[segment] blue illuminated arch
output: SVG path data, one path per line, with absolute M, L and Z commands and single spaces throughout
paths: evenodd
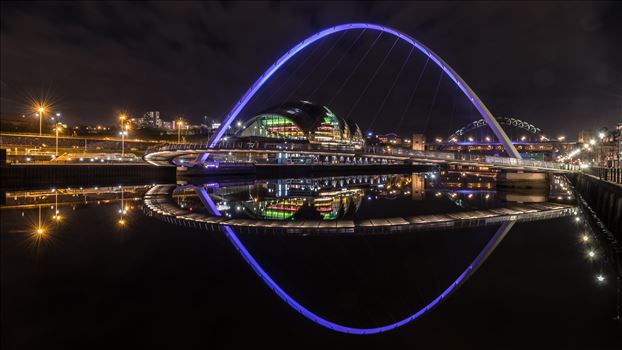
M 254 258 L 237 236 L 230 226 L 224 226 L 226 236 L 244 259 L 261 279 L 284 301 L 295 310 L 308 319 L 322 326 L 338 332 L 359 335 L 373 334 L 385 332 L 402 326 L 418 318 L 439 304 L 443 299 L 447 297 L 469 278 L 487 258 L 502 240 L 513 226 L 514 221 L 508 221 L 503 223 L 478 255 L 466 269 L 443 292 L 428 304 L 413 314 L 399 321 L 383 326 L 371 328 L 356 328 L 338 324 L 324 318 L 312 312 L 297 301 L 281 288 L 269 275 Z M 221 216 L 220 212 L 203 186 L 195 188 L 200 199 L 213 214 L 217 216 Z
M 307 38 L 295 46 L 283 55 L 267 70 L 262 74 L 235 105 L 225 118 L 220 127 L 210 141 L 209 147 L 214 148 L 220 139 L 231 124 L 250 100 L 277 70 L 291 58 L 306 47 L 319 40 L 325 37 L 341 31 L 360 29 L 368 29 L 387 33 L 405 41 L 416 48 L 428 57 L 440 68 L 444 71 L 464 94 L 478 111 L 482 117 L 490 126 L 493 132 L 503 145 L 509 156 L 520 159 L 522 158 L 514 146 L 509 138 L 489 110 L 481 100 L 462 78 L 439 56 L 424 45 L 413 38 L 395 29 L 374 24 L 362 23 L 351 23 L 332 27 L 317 33 Z

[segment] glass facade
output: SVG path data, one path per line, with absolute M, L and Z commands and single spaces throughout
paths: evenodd
M 317 106 L 305 101 L 291 103 L 285 108 L 277 108 L 269 112 L 263 113 L 252 119 L 244 129 L 238 133 L 238 137 L 251 137 L 298 141 L 306 141 L 310 143 L 328 146 L 350 147 L 358 150 L 364 146 L 364 138 L 360 129 L 356 123 L 346 121 L 338 117 L 328 108 L 324 106 Z
M 306 138 L 304 133 L 290 118 L 277 114 L 265 114 L 259 116 L 241 132 L 240 136 L 245 137 L 259 137 L 294 140 L 305 140 Z

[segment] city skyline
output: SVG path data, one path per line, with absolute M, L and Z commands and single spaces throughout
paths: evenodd
M 102 123 L 123 109 L 140 115 L 149 110 L 159 110 L 164 116 L 184 114 L 194 123 L 201 123 L 203 116 L 222 120 L 230 107 L 266 67 L 280 54 L 315 30 L 364 17 L 411 32 L 446 59 L 472 86 L 496 116 L 515 116 L 538 125 L 547 133 L 573 135 L 584 129 L 615 125 L 622 113 L 621 98 L 622 75 L 617 64 L 621 55 L 619 23 L 616 19 L 618 4 L 604 3 L 587 6 L 579 4 L 548 4 L 523 6 L 483 4 L 408 4 L 395 12 L 396 4 L 280 4 L 184 5 L 164 14 L 159 4 L 57 4 L 32 7 L 2 3 L 2 115 L 23 114 L 27 95 L 36 96 L 46 95 L 57 103 L 67 121 L 74 123 Z M 483 31 L 472 26 L 476 19 L 503 21 L 508 24 L 498 31 Z M 237 30 L 219 22 L 228 16 L 245 19 L 244 31 Z M 270 16 L 286 18 L 287 23 L 265 25 Z M 554 13 L 562 18 L 554 24 L 546 23 L 544 17 Z M 411 24 L 406 21 L 406 13 L 418 12 Z M 113 24 L 101 20 L 103 14 L 115 19 Z M 101 82 L 84 90 L 83 85 L 96 80 Z M 369 116 L 361 115 L 363 124 Z M 309 20 L 306 10 L 314 14 Z M 336 106 L 337 114 L 344 109 Z

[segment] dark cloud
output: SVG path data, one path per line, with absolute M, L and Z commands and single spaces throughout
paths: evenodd
M 160 110 L 166 119 L 182 113 L 198 122 L 203 115 L 220 119 L 262 72 L 293 45 L 314 32 L 336 24 L 359 21 L 379 23 L 398 28 L 426 44 L 451 64 L 478 93 L 496 115 L 511 115 L 533 122 L 552 134 L 560 132 L 576 133 L 579 129 L 610 125 L 622 120 L 622 7 L 617 3 L 506 2 L 407 3 L 401 2 L 129 2 L 2 2 L 1 36 L 2 114 L 22 114 L 27 107 L 25 96 L 49 92 L 71 122 L 92 122 L 112 119 L 117 110 L 123 109 L 138 113 L 148 110 Z M 331 68 L 352 44 L 357 35 L 345 34 L 322 63 L 318 63 L 326 51 L 319 50 L 307 60 L 306 67 L 296 68 L 313 52 L 311 48 L 284 68 L 248 108 L 252 113 L 289 96 L 299 99 L 307 96 L 325 80 L 316 98 L 325 104 L 346 78 L 376 34 L 366 33 L 343 62 L 346 67 Z M 408 47 L 397 45 L 363 99 L 358 97 L 393 42 L 385 35 L 361 65 L 362 75 L 355 75 L 332 104 L 339 114 L 356 116 L 365 125 L 371 122 L 408 51 Z M 435 105 L 431 107 L 438 75 L 428 68 L 403 126 L 414 128 L 428 128 L 426 121 L 444 120 L 443 125 L 453 127 L 474 117 L 462 101 L 455 102 L 451 87 L 440 86 Z M 423 57 L 413 57 L 380 114 L 394 117 L 397 122 L 381 124 L 386 130 L 397 123 L 423 63 Z M 336 37 L 321 45 L 329 48 Z M 280 87 L 278 94 L 268 99 L 273 91 Z M 288 81 L 287 72 L 296 76 Z

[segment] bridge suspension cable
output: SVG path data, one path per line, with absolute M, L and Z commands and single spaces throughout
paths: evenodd
M 340 32 L 357 29 L 369 29 L 378 31 L 382 33 L 387 33 L 400 38 L 416 48 L 434 62 L 438 67 L 442 69 L 455 84 L 464 94 L 478 111 L 481 116 L 488 124 L 497 137 L 502 143 L 509 156 L 519 159 L 523 159 L 500 125 L 486 106 L 477 95 L 470 87 L 443 59 L 424 45 L 407 35 L 399 31 L 389 27 L 366 23 L 351 23 L 332 27 L 312 35 L 295 46 L 283 55 L 258 78 L 238 101 L 224 119 L 220 127 L 214 134 L 209 142 L 209 147 L 212 148 L 216 147 L 219 141 L 231 124 L 258 91 L 272 76 L 277 71 L 289 60 L 299 52 L 313 43 L 327 36 Z
M 325 41 L 322 41 L 316 45 L 309 55 L 307 55 L 303 61 L 288 77 L 284 83 L 280 84 L 278 88 L 273 90 L 269 97 L 264 101 L 264 104 L 267 105 L 272 97 L 274 97 L 278 91 L 282 89 L 285 86 L 295 77 L 298 72 L 315 53 L 322 45 Z
M 279 108 L 291 98 L 300 87 L 312 74 L 317 68 L 326 58 L 332 51 L 337 45 L 340 40 L 342 39 L 346 32 L 344 31 L 334 43 L 314 66 L 312 70 L 297 84 L 296 88 L 292 90 L 285 100 L 283 100 L 279 106 Z
M 368 129 L 369 131 L 374 126 L 375 121 L 383 109 L 383 108 L 396 85 L 400 77 L 414 50 L 414 47 L 411 47 L 409 52 L 407 56 L 404 60 L 400 68 L 389 89 L 385 95 L 378 109 L 373 117 Z M 399 130 L 399 125 L 398 128 Z
M 430 119 L 436 100 L 442 80 L 444 75 L 444 71 L 441 70 L 439 79 L 437 83 L 436 87 L 431 104 L 429 108 L 423 133 L 425 134 L 429 125 Z
M 359 34 L 354 41 L 337 62 L 333 65 L 329 71 L 321 81 L 319 85 L 313 90 L 311 94 L 308 98 L 309 101 L 312 101 L 313 97 L 317 91 L 325 82 L 337 67 L 339 66 L 342 61 L 354 47 L 359 40 L 365 32 L 366 30 L 367 29 L 363 29 Z
M 340 93 L 350 80 L 353 75 L 358 69 L 367 56 L 383 33 L 381 32 L 380 32 L 371 45 L 355 66 L 348 76 L 344 81 L 337 91 L 332 97 L 328 104 L 330 106 L 334 100 Z
M 410 95 L 407 103 L 400 117 L 400 119 L 398 125 L 398 129 L 400 128 L 406 114 L 409 109 L 411 104 L 412 104 L 414 97 L 420 83 L 422 77 L 429 62 L 429 57 L 428 57 L 418 77 L 414 87 Z
M 355 102 L 351 107 L 346 115 L 345 119 L 347 120 L 352 112 L 356 109 L 356 107 L 377 75 L 380 70 L 384 65 L 387 59 L 393 50 L 399 39 L 400 38 L 396 38 L 393 44 L 386 54 L 385 55 L 385 56 L 374 72 L 370 79 L 368 81 L 363 90 Z

